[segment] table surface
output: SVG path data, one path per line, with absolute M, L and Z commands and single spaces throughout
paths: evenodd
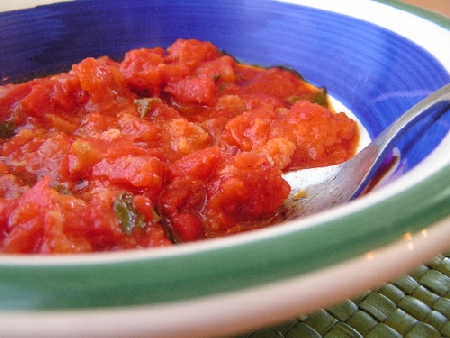
M 448 17 L 450 17 L 450 0 L 403 0 L 403 2 L 418 6 L 438 13 Z

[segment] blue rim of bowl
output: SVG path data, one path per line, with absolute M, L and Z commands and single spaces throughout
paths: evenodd
M 233 238 L 217 239 L 171 249 L 167 249 L 65 257 L 0 257 L 0 309 L 15 310 L 81 309 L 157 303 L 191 299 L 213 294 L 230 292 L 252 286 L 265 284 L 304 274 L 358 256 L 371 250 L 391 243 L 406 233 L 419 231 L 450 214 L 450 183 L 450 165 L 446 164 L 416 184 L 398 189 L 395 194 L 381 191 L 346 206 L 312 217 L 305 221 L 257 231 L 251 234 L 238 235 Z M 418 11 L 412 6 L 401 5 L 396 1 L 379 1 L 396 7 L 400 7 L 432 20 L 449 30 L 450 22 L 427 12 Z

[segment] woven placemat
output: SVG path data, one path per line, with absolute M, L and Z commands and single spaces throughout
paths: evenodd
M 277 326 L 259 330 L 249 334 L 239 336 L 238 338 L 356 338 L 364 337 L 371 338 L 387 338 L 394 337 L 419 338 L 450 337 L 450 251 L 433 259 L 428 263 L 420 266 L 409 274 L 405 275 L 390 283 L 385 284 L 378 289 L 361 295 L 355 299 L 347 300 L 331 308 L 318 311 L 310 315 L 300 317 Z

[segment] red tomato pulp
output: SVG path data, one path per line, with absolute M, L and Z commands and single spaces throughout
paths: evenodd
M 83 59 L 68 72 L 19 84 L 8 84 L 0 88 L 0 251 L 4 253 L 73 253 L 167 246 L 177 243 L 222 236 L 270 225 L 278 218 L 291 188 L 280 176 L 284 171 L 339 163 L 353 156 L 359 137 L 356 123 L 342 113 L 335 113 L 328 109 L 325 92 L 307 83 L 294 72 L 281 68 L 263 68 L 240 64 L 208 42 L 180 39 L 168 48 L 144 48 L 129 51 L 120 63 L 107 57 Z

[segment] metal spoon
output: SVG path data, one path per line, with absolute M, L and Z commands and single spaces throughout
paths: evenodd
M 392 149 L 401 135 L 412 127 L 437 104 L 445 104 L 445 110 L 449 109 L 450 103 L 450 84 L 447 84 L 418 103 L 396 120 L 366 147 L 348 161 L 338 165 L 300 170 L 287 173 L 282 176 L 291 185 L 291 192 L 285 203 L 288 211 L 286 218 L 292 219 L 308 215 L 334 207 L 357 197 L 365 188 L 386 156 Z

